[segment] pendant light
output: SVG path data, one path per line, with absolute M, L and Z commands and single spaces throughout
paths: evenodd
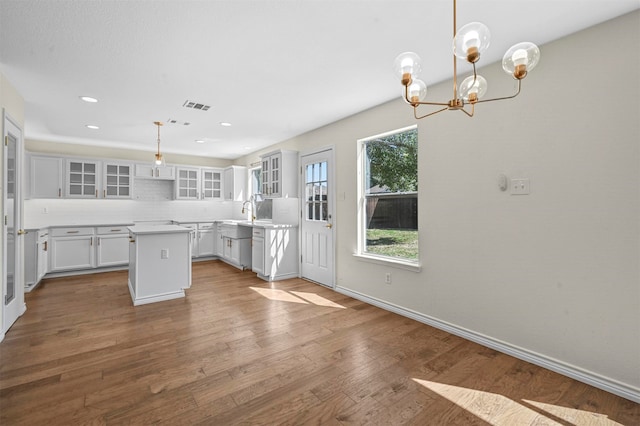
M 476 103 L 487 102 L 514 98 L 520 93 L 522 80 L 537 64 L 540 58 L 540 50 L 535 44 L 528 42 L 519 43 L 511 47 L 505 54 L 502 61 L 504 71 L 517 80 L 517 91 L 513 95 L 489 99 L 481 99 L 487 90 L 487 81 L 476 72 L 476 65 L 482 53 L 490 46 L 490 36 L 488 28 L 483 23 L 475 22 L 469 23 L 457 31 L 456 26 L 456 0 L 453 1 L 453 98 L 447 102 L 428 102 L 424 100 L 427 94 L 427 85 L 421 80 L 416 78 L 421 69 L 419 56 L 412 52 L 406 52 L 401 54 L 396 58 L 394 66 L 404 88 L 404 100 L 414 108 L 414 118 L 421 119 L 448 110 L 460 110 L 470 117 L 474 115 Z M 468 77 L 458 86 L 457 77 L 457 59 L 465 60 L 473 66 L 473 74 Z M 438 106 L 441 108 L 421 116 L 417 113 L 420 105 Z M 470 111 L 464 108 L 467 103 L 471 105 Z
M 157 154 L 156 152 L 155 157 L 154 164 L 157 166 L 164 166 L 165 164 L 165 160 L 163 156 L 160 152 L 160 127 L 164 124 L 161 122 L 157 121 L 153 123 L 157 126 L 158 135 L 157 138 Z

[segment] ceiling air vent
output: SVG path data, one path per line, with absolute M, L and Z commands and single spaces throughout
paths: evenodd
M 186 100 L 183 105 L 183 106 L 187 108 L 205 111 L 207 111 L 210 107 L 211 106 L 196 102 L 194 101 Z
M 181 122 L 175 119 L 167 119 L 167 123 L 170 124 L 181 124 L 185 126 L 187 126 L 191 124 L 190 122 Z

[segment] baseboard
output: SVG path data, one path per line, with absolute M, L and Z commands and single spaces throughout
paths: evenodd
M 335 291 L 384 309 L 450 333 L 498 351 L 558 373 L 640 404 L 640 389 L 628 385 L 563 362 L 528 350 L 455 325 L 387 302 L 337 285 Z

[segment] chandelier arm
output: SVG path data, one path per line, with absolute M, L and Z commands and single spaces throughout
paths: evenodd
M 518 80 L 518 86 L 517 91 L 514 95 L 489 99 L 479 100 L 474 103 L 479 103 L 495 101 L 503 100 L 512 99 L 519 95 L 521 91 L 521 80 Z
M 410 103 L 415 106 L 413 107 L 420 105 L 430 105 L 445 106 L 449 106 L 449 103 L 437 102 L 432 102 L 418 101 L 420 102 Z
M 417 113 L 417 107 L 414 107 L 414 116 L 416 119 L 420 119 L 425 118 L 429 116 L 434 115 L 441 112 L 448 110 L 448 108 L 446 107 L 433 112 L 427 114 L 422 116 L 418 116 Z M 444 105 L 442 104 L 437 104 L 438 105 Z M 436 104 L 432 104 L 432 105 L 436 105 Z
M 475 110 L 475 103 L 473 104 L 471 104 L 471 112 L 466 111 L 464 108 L 459 109 L 467 115 L 467 116 L 472 117 L 474 116 Z

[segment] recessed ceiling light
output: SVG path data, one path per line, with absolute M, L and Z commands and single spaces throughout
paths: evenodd
M 220 125 L 224 127 L 230 127 L 231 125 L 231 123 L 227 122 L 220 122 Z
M 91 103 L 95 103 L 99 101 L 95 98 L 87 96 L 80 96 L 80 99 L 86 102 Z
M 200 144 L 204 143 L 204 140 L 202 140 L 198 139 L 200 140 L 195 140 L 195 142 Z
M 93 125 L 86 125 L 86 127 L 90 129 L 95 130 L 99 129 L 99 126 Z

